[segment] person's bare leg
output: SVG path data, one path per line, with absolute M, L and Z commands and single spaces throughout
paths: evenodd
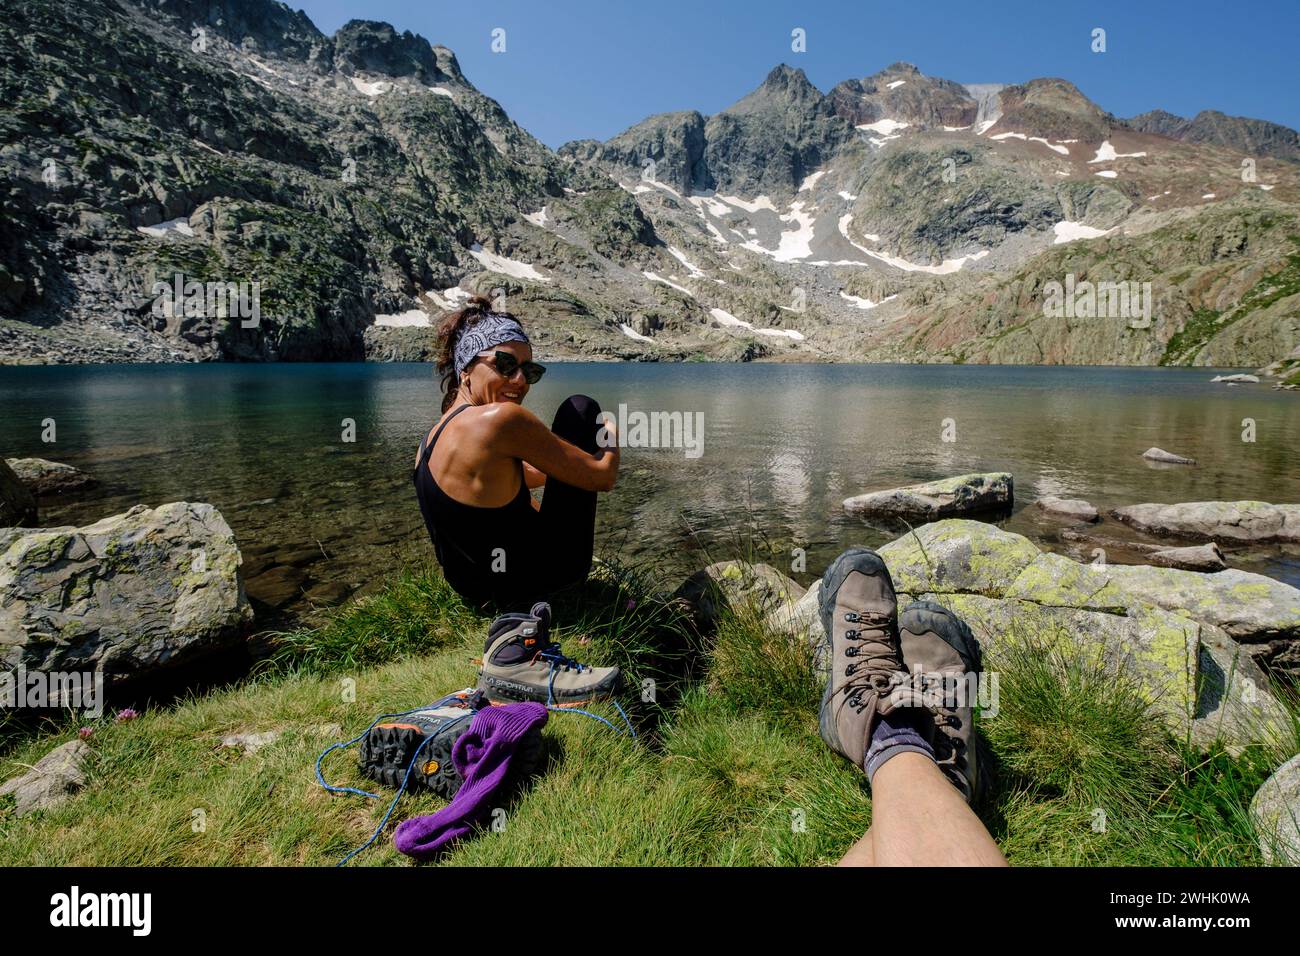
M 873 827 L 869 826 L 864 835 L 855 843 L 838 863 L 837 866 L 875 866 L 873 842 Z
M 1008 866 L 994 840 L 959 792 L 944 776 L 932 759 L 922 754 L 905 752 L 888 760 L 876 771 L 872 780 L 872 825 L 870 829 L 873 864 L 881 866 L 936 865 L 967 866 Z M 860 842 L 846 855 L 845 862 L 858 851 Z

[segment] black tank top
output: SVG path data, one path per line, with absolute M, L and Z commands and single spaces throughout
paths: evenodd
M 458 414 L 471 406 L 464 403 L 443 416 L 431 438 L 422 439 L 418 464 L 413 476 L 418 502 L 437 557 L 447 580 L 463 597 L 472 602 L 483 602 L 511 592 L 515 571 L 526 572 L 519 549 L 529 543 L 529 534 L 537 517 L 520 463 L 520 488 L 514 498 L 504 506 L 486 507 L 470 505 L 457 501 L 440 488 L 430 472 L 428 465 L 432 450 L 446 425 Z M 498 571 L 498 559 L 504 552 L 506 571 Z

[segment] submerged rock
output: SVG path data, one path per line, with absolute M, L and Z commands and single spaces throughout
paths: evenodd
M 1143 453 L 1143 458 L 1149 460 L 1162 463 L 1186 465 L 1196 465 L 1196 460 L 1171 453 L 1157 447 L 1152 447 Z
M 929 520 L 971 513 L 1009 509 L 1013 502 L 1013 477 L 1009 472 L 964 475 L 921 484 L 868 493 L 844 499 L 844 509 L 854 514 L 918 518 Z
M 1212 572 L 1227 569 L 1227 564 L 1223 554 L 1216 543 L 1210 542 L 1203 545 L 1175 548 L 1157 549 L 1149 552 L 1149 559 L 1153 564 L 1186 570 Z
M 27 458 L 25 459 L 8 459 L 7 463 L 20 480 L 37 496 L 52 495 L 87 490 L 98 485 L 98 480 L 70 465 L 39 458 Z
M 1037 499 L 1034 503 L 1035 507 L 1050 517 L 1089 522 L 1096 522 L 1100 520 L 1100 516 L 1096 508 L 1086 500 L 1078 499 L 1065 499 L 1049 496 Z
M 26 773 L 0 784 L 0 796 L 13 795 L 15 799 L 15 814 L 20 816 L 59 805 L 84 786 L 86 781 L 84 765 L 91 753 L 89 746 L 80 739 L 67 742 L 46 754 Z
M 184 661 L 237 642 L 252 616 L 239 575 L 241 557 L 228 523 L 212 505 L 178 502 L 151 509 L 141 505 L 86 527 L 0 531 L 0 664 L 50 671 L 101 670 L 109 677 L 135 676 Z
M 1111 512 L 1115 518 L 1143 532 L 1200 540 L 1240 543 L 1283 543 L 1300 542 L 1300 504 L 1274 504 L 1258 501 L 1207 501 L 1172 504 L 1144 503 L 1116 509 Z
M 32 492 L 21 480 L 4 460 L 0 459 L 0 528 L 13 527 L 31 527 L 37 522 L 37 502 Z

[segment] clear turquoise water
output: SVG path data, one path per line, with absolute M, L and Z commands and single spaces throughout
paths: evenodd
M 1214 370 L 967 366 L 619 364 L 554 364 L 526 403 L 546 420 L 568 393 L 589 393 L 609 409 L 703 413 L 704 454 L 692 460 L 682 449 L 628 449 L 617 489 L 602 498 L 598 542 L 601 552 L 654 562 L 667 578 L 750 546 L 774 564 L 789 567 L 791 547 L 807 549 L 807 571 L 794 576 L 809 582 L 841 548 L 854 543 L 877 545 L 897 535 L 897 529 L 869 527 L 841 512 L 841 499 L 865 491 L 974 471 L 1010 470 L 1016 478 L 1016 512 L 1000 523 L 1057 550 L 1084 557 L 1092 547 L 1060 538 L 1060 525 L 1039 523 L 1024 507 L 1042 494 L 1086 498 L 1102 509 L 1136 502 L 1250 498 L 1279 502 L 1300 502 L 1300 395 L 1260 387 L 1211 385 Z M 43 502 L 45 524 L 85 523 L 138 504 L 197 499 L 220 507 L 245 552 L 250 594 L 263 596 L 291 615 L 377 585 L 398 566 L 431 557 L 409 479 L 415 446 L 437 413 L 432 369 L 422 365 L 271 365 L 0 367 L 0 449 L 6 457 L 38 456 L 68 462 L 99 476 L 106 486 L 89 498 Z M 1273 550 L 1234 555 L 1234 563 L 1300 584 L 1300 554 Z M 1152 445 L 1199 459 L 1195 468 L 1151 466 L 1139 456 Z M 41 442 L 42 419 L 56 420 L 56 443 Z M 356 442 L 340 440 L 345 417 L 356 421 Z M 1256 421 L 1256 442 L 1240 440 L 1245 417 Z M 945 418 L 955 424 L 956 442 L 942 441 Z M 1099 533 L 1125 536 L 1112 522 Z

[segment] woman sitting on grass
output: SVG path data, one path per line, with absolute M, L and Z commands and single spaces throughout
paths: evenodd
M 418 502 L 446 580 L 470 605 L 520 609 L 550 598 L 555 590 L 586 580 L 592 562 L 597 492 L 611 490 L 616 481 L 620 457 L 616 441 L 602 449 L 597 440 L 603 426 L 610 437 L 614 426 L 602 424 L 598 402 L 584 395 L 572 395 L 561 404 L 550 428 L 522 405 L 530 387 L 541 378 L 546 368 L 534 362 L 529 340 L 517 318 L 494 310 L 487 299 L 473 296 L 465 307 L 447 316 L 439 330 L 441 348 L 437 369 L 443 384 L 442 416 L 420 444 L 414 476 Z M 533 499 L 529 489 L 545 485 L 540 504 Z

